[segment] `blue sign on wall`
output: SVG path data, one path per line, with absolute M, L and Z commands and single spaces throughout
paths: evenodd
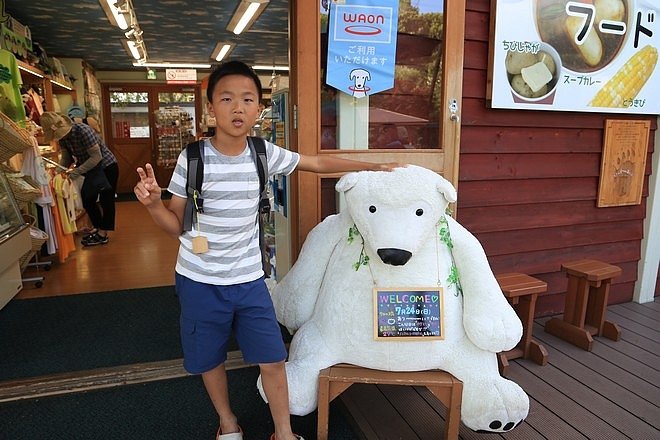
M 360 98 L 392 88 L 394 84 L 394 76 L 399 0 L 347 0 L 331 2 L 328 31 L 328 51 L 326 83 L 347 94 Z

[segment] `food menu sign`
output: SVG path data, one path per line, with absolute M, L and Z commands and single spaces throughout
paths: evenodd
M 492 86 L 490 97 L 494 108 L 652 114 L 660 114 L 660 67 L 658 63 L 658 50 L 660 46 L 660 0 L 496 0 L 491 72 Z

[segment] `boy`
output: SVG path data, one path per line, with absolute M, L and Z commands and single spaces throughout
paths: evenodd
M 161 200 L 161 191 L 150 164 L 137 170 L 140 179 L 134 190 L 139 201 L 145 205 L 157 225 L 180 241 L 176 270 L 176 288 L 181 304 L 181 335 L 184 354 L 184 366 L 191 374 L 201 374 L 206 389 L 219 416 L 218 440 L 241 440 L 242 432 L 229 403 L 225 365 L 228 337 L 233 327 L 246 363 L 259 363 L 263 386 L 275 427 L 271 440 L 287 440 L 302 439 L 291 431 L 286 374 L 284 364 L 287 355 L 270 296 L 264 282 L 256 219 L 259 196 L 259 179 L 246 139 L 258 116 L 262 90 L 259 78 L 249 66 L 237 61 L 222 63 L 210 76 L 207 92 L 209 114 L 216 119 L 216 131 L 213 137 L 203 141 L 204 182 L 201 196 L 204 200 L 204 210 L 194 222 L 192 231 L 182 231 L 186 194 L 187 158 L 184 150 L 180 156 L 168 189 L 173 195 L 168 207 Z M 323 173 L 369 170 L 391 170 L 396 164 L 380 165 L 322 156 L 305 156 L 267 143 L 268 174 L 289 174 L 295 169 Z M 208 242 L 208 250 L 202 253 L 194 253 L 192 240 Z

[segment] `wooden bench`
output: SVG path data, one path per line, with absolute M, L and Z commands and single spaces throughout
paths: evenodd
M 539 294 L 547 291 L 547 283 L 531 276 L 520 273 L 506 273 L 495 276 L 503 293 L 516 312 L 522 323 L 523 329 L 523 336 L 515 348 L 498 354 L 498 364 L 501 375 L 506 376 L 510 360 L 522 357 L 533 361 L 542 366 L 547 364 L 548 353 L 546 349 L 538 342 L 532 338 L 536 301 Z
M 620 329 L 616 324 L 605 320 L 606 309 L 608 302 L 609 288 L 612 279 L 620 275 L 622 271 L 619 267 L 596 260 L 583 259 L 562 264 L 562 270 L 566 272 L 568 278 L 568 282 L 563 319 L 553 318 L 546 323 L 545 331 L 588 351 L 592 350 L 593 336 L 604 336 L 615 341 L 620 340 Z
M 318 421 L 317 440 L 328 440 L 329 403 L 355 383 L 425 386 L 448 408 L 444 435 L 445 439 L 458 439 L 463 383 L 449 373 L 439 370 L 433 370 L 410 372 L 393 372 L 370 369 L 347 364 L 338 364 L 321 371 L 319 375 L 318 414 Z

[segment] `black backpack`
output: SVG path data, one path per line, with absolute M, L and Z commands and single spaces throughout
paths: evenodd
M 203 213 L 203 201 L 201 194 L 204 172 L 203 155 L 201 149 L 202 141 L 196 141 L 186 146 L 187 162 L 188 160 L 186 189 L 187 199 L 183 221 L 183 231 L 190 231 L 197 213 Z M 263 217 L 270 213 L 270 203 L 266 185 L 268 173 L 268 167 L 265 140 L 259 137 L 248 137 L 248 144 L 255 163 L 259 179 L 260 191 L 260 198 L 258 207 L 257 218 L 259 229 L 259 242 L 262 259 L 262 267 L 266 277 L 270 277 L 271 269 L 269 254 L 265 244 L 263 226 L 264 222 Z

